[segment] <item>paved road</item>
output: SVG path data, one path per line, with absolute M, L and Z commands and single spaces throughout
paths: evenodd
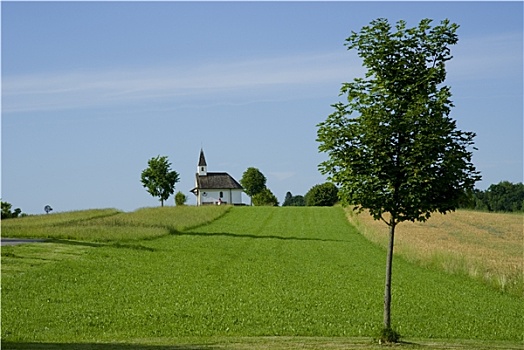
M 47 240 L 39 239 L 27 239 L 7 238 L 1 238 L 1 246 L 19 245 L 20 244 L 35 243 L 44 242 Z

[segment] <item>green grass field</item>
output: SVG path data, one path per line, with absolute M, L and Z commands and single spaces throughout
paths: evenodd
M 194 214 L 199 208 L 188 208 L 185 213 L 152 208 L 140 218 L 137 213 L 107 215 L 83 220 L 58 220 L 59 231 L 68 226 L 85 241 L 65 241 L 63 235 L 53 242 L 2 249 L 2 349 L 183 349 L 216 348 L 246 349 L 343 348 L 376 349 L 371 340 L 381 328 L 385 250 L 369 241 L 347 222 L 342 208 L 236 207 L 214 215 Z M 524 299 L 497 290 L 471 279 L 419 266 L 396 257 L 393 272 L 393 325 L 407 340 L 402 346 L 408 348 L 465 349 L 522 349 Z M 137 230 L 119 241 L 120 234 L 110 239 L 98 236 L 88 243 L 83 226 L 96 226 L 95 222 L 111 227 L 133 227 Z M 162 227 L 163 234 L 142 236 L 139 229 L 151 227 Z M 119 224 L 106 223 L 115 218 Z M 30 236 L 30 230 L 25 230 L 24 237 Z M 200 222 L 199 215 L 208 217 Z M 3 236 L 7 231 L 3 222 Z

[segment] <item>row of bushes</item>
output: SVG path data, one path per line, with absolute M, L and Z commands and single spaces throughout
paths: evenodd
M 307 192 L 305 196 L 300 195 L 294 196 L 289 192 L 286 193 L 285 201 L 281 206 L 333 206 L 338 200 L 338 189 L 333 183 L 325 182 L 327 183 L 319 184 L 314 186 Z
M 503 181 L 497 184 L 492 184 L 488 189 L 484 191 L 476 189 L 466 195 L 460 206 L 461 208 L 494 212 L 524 212 L 524 183 L 518 183 L 515 184 L 508 181 Z M 338 200 L 338 188 L 332 183 L 326 182 L 326 183 L 313 186 L 305 196 L 300 195 L 294 196 L 289 192 L 286 193 L 285 201 L 281 206 L 333 206 Z
M 21 217 L 27 216 L 28 215 L 24 213 L 23 214 L 21 209 L 19 208 L 12 209 L 12 204 L 4 201 L 1 201 L 1 219 L 5 219 Z
M 524 183 L 518 183 L 514 184 L 508 181 L 503 181 L 497 184 L 492 184 L 488 189 L 484 191 L 476 189 L 473 191 L 465 195 L 463 202 L 461 204 L 461 208 L 486 211 L 495 212 L 520 212 L 524 211 Z

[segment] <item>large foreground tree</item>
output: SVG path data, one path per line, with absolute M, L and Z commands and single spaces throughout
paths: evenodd
M 375 220 L 383 220 L 389 227 L 389 243 L 387 251 L 384 303 L 384 322 L 383 340 L 396 342 L 398 334 L 391 329 L 391 283 L 394 239 L 396 224 L 405 221 L 426 221 L 433 212 L 445 213 L 457 208 L 465 190 L 471 190 L 480 177 L 471 161 L 474 133 L 458 130 L 455 121 L 449 117 L 452 106 L 450 87 L 443 85 L 446 75 L 445 63 L 452 58 L 449 47 L 459 41 L 456 32 L 459 26 L 446 20 L 433 27 L 430 19 L 423 19 L 415 28 L 406 28 L 405 21 L 399 21 L 394 28 L 384 19 L 376 19 L 358 32 L 353 32 L 346 42 L 347 50 L 356 50 L 367 71 L 365 78 L 356 78 L 352 82 L 342 84 L 341 95 L 347 95 L 347 102 L 333 105 L 335 111 L 323 122 L 318 125 L 319 150 L 328 154 L 328 160 L 320 164 L 318 169 L 339 187 L 339 197 L 344 204 L 351 205 L 359 212 L 366 208 Z
M 168 199 L 170 195 L 174 193 L 175 185 L 179 180 L 179 174 L 175 171 L 170 169 L 171 165 L 168 160 L 167 156 L 159 156 L 151 158 L 148 162 L 148 168 L 144 169 L 141 174 L 141 181 L 143 185 L 153 197 L 158 197 L 163 207 L 164 201 Z

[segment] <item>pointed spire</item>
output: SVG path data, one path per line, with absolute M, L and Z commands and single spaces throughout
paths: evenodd
M 207 166 L 207 165 L 204 154 L 203 149 L 201 149 L 200 153 L 198 166 Z
M 204 154 L 203 149 L 201 149 L 199 158 L 199 162 L 197 168 L 197 174 L 200 176 L 207 176 L 207 165 Z

